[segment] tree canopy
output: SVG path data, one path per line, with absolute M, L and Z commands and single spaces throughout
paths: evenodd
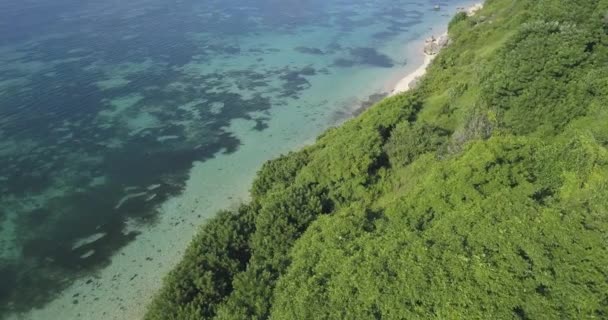
M 561 1 L 557 0 L 489 0 L 476 16 L 457 15 L 449 25 L 451 44 L 438 55 L 417 89 L 381 101 L 359 116 L 321 135 L 315 144 L 264 164 L 252 187 L 252 200 L 235 212 L 222 212 L 205 224 L 149 308 L 146 319 L 455 319 L 466 318 L 521 319 L 608 318 L 608 25 L 608 0 Z

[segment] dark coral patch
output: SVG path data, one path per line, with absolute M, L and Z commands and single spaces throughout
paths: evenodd
M 310 47 L 299 46 L 299 47 L 294 48 L 294 50 L 300 53 L 306 54 L 317 55 L 323 55 L 325 54 L 322 50 L 318 48 L 314 48 Z
M 353 67 L 356 63 L 355 61 L 343 58 L 338 58 L 336 59 L 335 59 L 332 65 L 332 66 L 339 67 Z
M 355 57 L 358 63 L 368 65 L 386 68 L 389 68 L 394 66 L 392 59 L 386 55 L 378 52 L 375 48 L 367 47 L 358 47 L 350 50 L 350 54 Z

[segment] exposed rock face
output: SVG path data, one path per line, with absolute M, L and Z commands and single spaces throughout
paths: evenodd
M 467 9 L 467 14 L 468 16 L 472 16 L 476 14 L 477 12 L 483 8 L 483 3 L 479 3 L 472 6 Z
M 465 12 L 469 17 L 474 16 L 477 12 L 483 8 L 483 3 L 478 3 L 469 7 L 458 7 L 457 10 L 459 12 Z
M 441 36 L 440 36 L 438 40 L 437 41 L 438 45 L 440 49 L 448 46 L 449 44 L 450 39 L 448 35 L 446 34 Z
M 424 48 L 424 53 L 428 55 L 434 55 L 438 54 L 441 49 L 445 47 L 449 44 L 449 36 L 446 34 L 436 38 L 433 36 L 426 40 Z

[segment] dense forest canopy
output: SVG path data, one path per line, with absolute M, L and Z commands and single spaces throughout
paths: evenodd
M 147 319 L 408 319 L 426 318 L 559 319 L 608 318 L 608 0 L 488 0 L 483 10 L 472 18 L 459 13 L 448 26 L 452 44 L 438 55 L 418 89 L 383 100 L 358 117 L 323 134 L 314 145 L 265 163 L 252 187 L 252 200 L 235 212 L 223 212 L 203 226 L 177 267 L 165 279 L 163 288 L 149 308 Z

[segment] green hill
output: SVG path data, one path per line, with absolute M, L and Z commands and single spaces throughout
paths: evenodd
M 448 26 L 452 44 L 441 52 L 416 90 L 383 100 L 353 120 L 323 134 L 314 145 L 264 164 L 252 188 L 252 201 L 235 212 L 223 212 L 204 226 L 181 261 L 164 281 L 164 287 L 150 306 L 146 319 L 576 319 L 608 319 L 608 0 L 487 0 L 485 8 L 472 18 L 459 13 Z

